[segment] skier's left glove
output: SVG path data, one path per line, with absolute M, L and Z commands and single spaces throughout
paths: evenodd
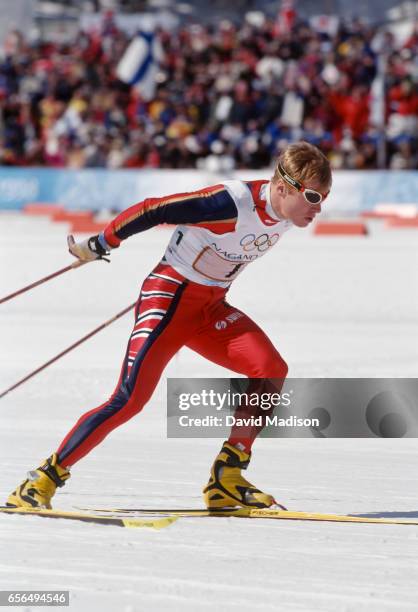
M 80 242 L 75 242 L 73 235 L 69 235 L 67 238 L 68 247 L 71 254 L 82 262 L 90 262 L 98 259 L 102 259 L 110 263 L 110 260 L 105 257 L 111 254 L 106 247 L 108 247 L 103 238 L 100 241 L 101 235 L 96 235 Z

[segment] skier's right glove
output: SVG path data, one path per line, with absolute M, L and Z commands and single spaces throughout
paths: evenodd
M 105 257 L 111 254 L 103 245 L 99 235 L 93 236 L 81 242 L 75 242 L 73 235 L 69 235 L 67 238 L 68 249 L 71 254 L 82 262 L 88 262 L 100 259 L 110 262 L 111 261 Z

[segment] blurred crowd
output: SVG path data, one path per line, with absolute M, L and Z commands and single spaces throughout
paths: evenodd
M 340 24 L 333 34 L 316 32 L 305 23 L 296 21 L 289 33 L 278 32 L 276 22 L 265 20 L 255 25 L 245 22 L 239 26 L 227 21 L 211 26 L 188 24 L 173 32 L 159 30 L 158 35 L 164 53 L 157 74 L 157 87 L 151 100 L 144 100 L 137 89 L 121 82 L 116 76 L 116 67 L 130 41 L 109 17 L 100 31 L 79 34 L 73 44 L 55 43 L 30 43 L 17 31 L 9 35 L 0 64 L 0 165 L 20 166 L 139 168 L 204 168 L 227 171 L 236 168 L 262 168 L 270 165 L 274 157 L 288 142 L 303 139 L 319 146 L 329 157 L 334 168 L 369 169 L 378 167 L 383 145 L 387 168 L 408 169 L 417 167 L 417 122 L 418 110 L 417 75 L 418 29 L 400 46 L 388 31 L 377 31 L 355 20 L 348 24 Z M 376 78 L 379 62 L 386 62 L 384 84 Z

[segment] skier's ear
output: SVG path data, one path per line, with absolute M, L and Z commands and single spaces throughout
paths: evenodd
M 276 191 L 276 193 L 280 195 L 281 197 L 285 197 L 286 193 L 287 193 L 286 186 L 283 180 L 279 179 L 280 180 L 274 181 L 272 183 L 272 189 Z

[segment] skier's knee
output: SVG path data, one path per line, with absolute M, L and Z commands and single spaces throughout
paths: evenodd
M 286 377 L 288 372 L 288 365 L 280 355 L 279 353 L 274 354 L 276 355 L 267 354 L 258 362 L 254 370 L 254 373 L 249 377 L 260 378 L 276 378 L 280 379 Z

